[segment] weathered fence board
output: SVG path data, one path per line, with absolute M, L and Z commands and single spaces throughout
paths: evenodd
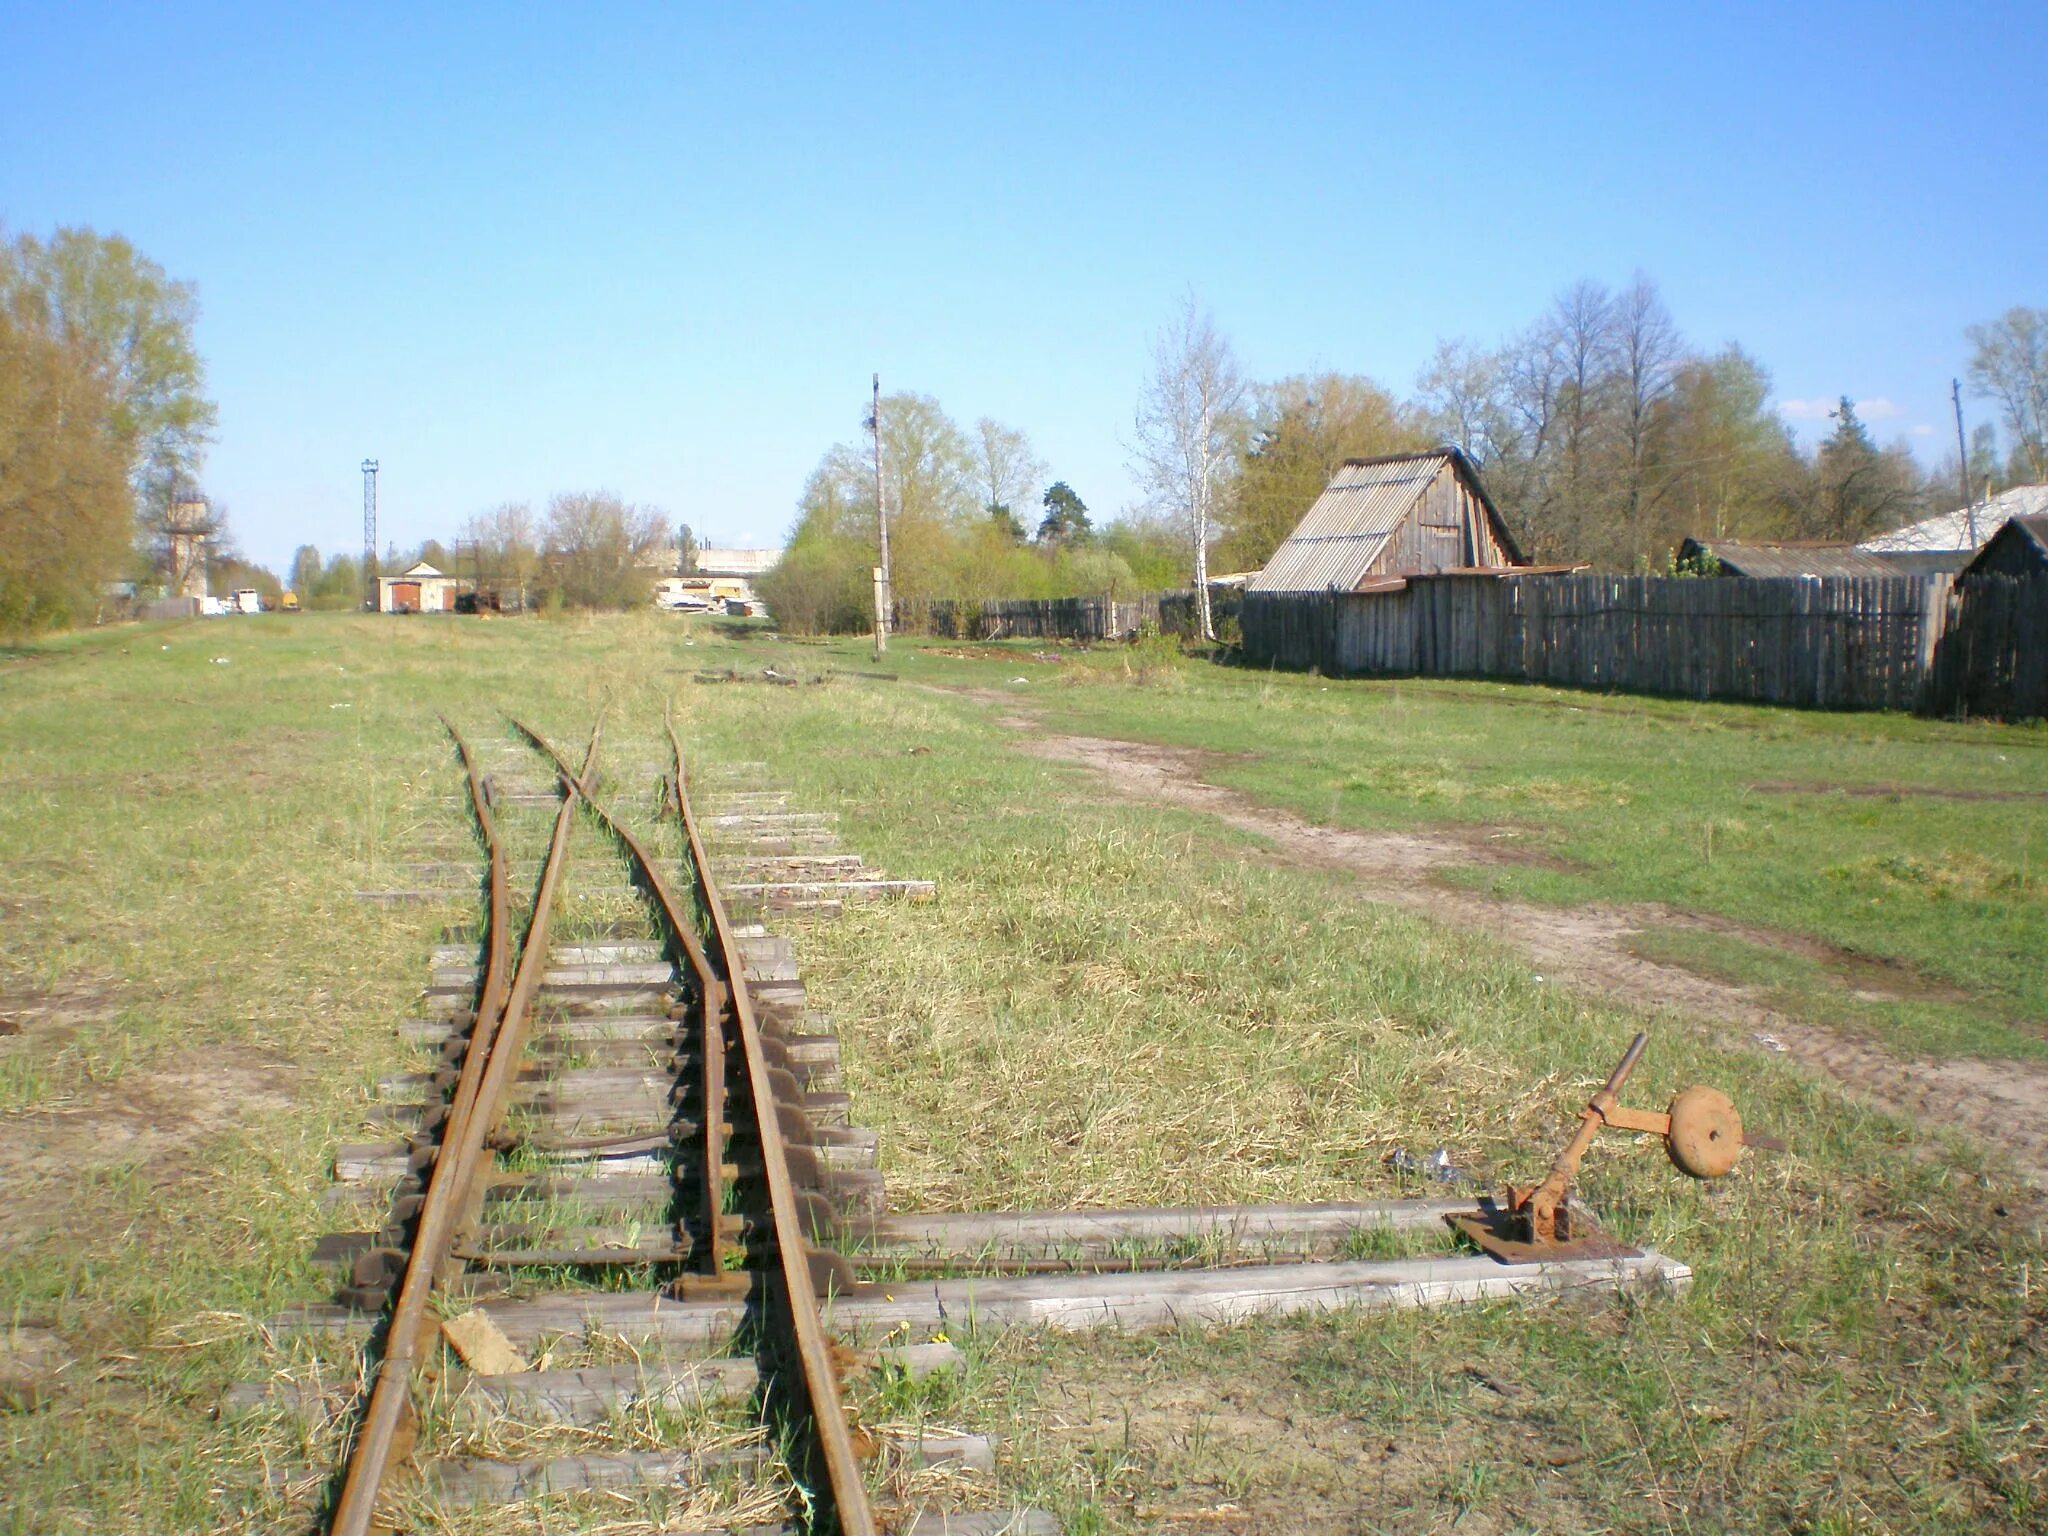
M 1931 713 L 1985 716 L 2013 720 L 2048 718 L 2048 576 L 1972 575 L 1958 582 L 1948 600 L 1948 624 L 1936 659 L 1928 706 Z
M 1501 677 L 1580 687 L 1837 708 L 1910 709 L 1926 699 L 1935 648 L 1948 617 L 1948 577 L 1784 579 L 1702 579 L 1547 573 L 1522 577 L 1444 576 L 1412 579 L 1399 591 L 1357 594 L 1247 594 L 1241 616 L 1246 659 L 1256 664 L 1317 669 L 1333 674 Z
M 1148 627 L 1169 634 L 1191 635 L 1198 629 L 1192 592 L 1146 593 L 1130 599 L 1112 599 L 1107 596 L 998 600 L 937 600 L 896 606 L 894 622 L 897 632 L 966 640 L 1028 639 L 1094 641 L 1131 638 Z M 1212 619 L 1220 627 L 1236 617 L 1241 599 L 1237 593 L 1211 592 Z

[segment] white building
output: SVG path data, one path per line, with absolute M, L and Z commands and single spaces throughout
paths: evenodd
M 1907 573 L 1958 572 L 2012 517 L 2048 514 L 2048 485 L 2015 486 L 1987 500 L 1874 537 L 1856 546 L 1862 552 L 1884 556 L 1890 564 Z
M 378 577 L 378 611 L 388 613 L 414 613 L 453 612 L 456 592 L 464 585 L 458 578 L 448 576 L 422 560 L 400 575 Z

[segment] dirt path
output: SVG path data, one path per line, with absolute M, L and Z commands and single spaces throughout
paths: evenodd
M 1285 862 L 1344 872 L 1365 883 L 1369 898 L 1421 912 L 1444 922 L 1478 929 L 1526 952 L 1544 977 L 1653 1010 L 1666 1008 L 1732 1022 L 1765 1049 L 1774 1042 L 1884 1108 L 1930 1124 L 1953 1125 L 2005 1153 L 2034 1182 L 2048 1188 L 2048 1069 L 2025 1061 L 1961 1058 L 1939 1061 L 1903 1059 L 1871 1041 L 1810 1024 L 1765 1005 L 1755 990 L 1642 958 L 1629 943 L 1648 928 L 1690 927 L 1781 943 L 1787 940 L 1721 920 L 1654 905 L 1559 908 L 1512 901 L 1449 887 L 1430 878 L 1445 867 L 1527 862 L 1531 854 L 1485 832 L 1360 832 L 1322 827 L 1201 779 L 1198 754 L 1104 738 L 1036 735 L 1037 723 L 1013 715 L 1003 723 L 1034 727 L 1019 746 L 1036 756 L 1091 767 L 1121 796 L 1200 811 L 1269 842 Z M 1927 996 L 1902 972 L 1900 996 Z M 1859 993 L 1882 996 L 1882 981 L 1866 987 L 1859 978 Z

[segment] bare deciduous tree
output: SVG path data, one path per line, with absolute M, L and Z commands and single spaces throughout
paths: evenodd
M 1192 543 L 1194 586 L 1199 622 L 1204 638 L 1215 638 L 1208 589 L 1208 545 L 1223 485 L 1235 463 L 1246 387 L 1232 350 L 1191 292 L 1152 345 L 1152 372 L 1142 390 L 1136 414 L 1132 469 L 1156 509 L 1180 521 Z
M 540 562 L 539 531 L 530 505 L 522 502 L 507 502 L 469 518 L 462 529 L 462 539 L 471 545 L 482 584 L 497 587 L 501 601 L 511 601 L 523 608 Z
M 1457 445 L 1474 463 L 1483 467 L 1499 457 L 1504 445 L 1501 440 L 1511 435 L 1498 406 L 1502 358 L 1461 339 L 1440 341 L 1430 363 L 1417 378 L 1417 403 L 1423 408 L 1425 424 L 1441 441 Z
M 984 511 L 991 517 L 1006 518 L 1021 536 L 1022 525 L 1019 509 L 1030 506 L 1048 467 L 1037 457 L 1025 433 L 1005 427 L 986 416 L 977 422 L 974 449 L 975 471 Z
M 663 541 L 670 521 L 662 511 L 628 505 L 611 492 L 560 494 L 551 499 L 545 526 L 546 550 L 545 559 L 550 585 L 572 607 L 626 609 L 647 602 L 653 583 L 642 566 Z
M 1974 349 L 1968 372 L 1975 393 L 1996 399 L 2034 480 L 2048 480 L 2048 310 L 2015 306 L 1997 321 L 1969 327 L 1966 334 Z
M 1633 555 L 1641 559 L 1649 554 L 1648 516 L 1656 495 L 1649 485 L 1648 462 L 1655 409 L 1670 395 L 1685 350 L 1676 325 L 1649 279 L 1640 273 L 1610 305 L 1610 352 L 1613 360 L 1617 398 L 1615 406 L 1622 474 L 1622 523 Z

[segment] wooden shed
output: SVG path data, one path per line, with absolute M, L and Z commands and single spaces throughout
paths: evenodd
M 1965 568 L 1960 579 L 1992 575 L 2019 577 L 2048 575 L 2048 513 L 2011 517 L 1997 530 Z
M 1247 586 L 1251 593 L 1358 591 L 1386 579 L 1451 571 L 1497 569 L 1524 564 L 1516 545 L 1482 485 L 1475 466 L 1460 450 L 1449 449 L 1345 462 L 1300 523 Z

